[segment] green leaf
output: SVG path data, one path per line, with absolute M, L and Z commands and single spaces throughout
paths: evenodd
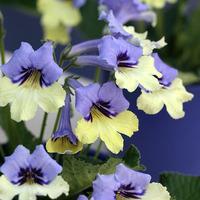
M 114 172 L 116 167 L 122 160 L 120 159 L 111 158 L 106 162 L 102 164 L 92 164 L 84 160 L 79 158 L 75 158 L 74 156 L 68 156 L 64 159 L 63 172 L 63 178 L 69 183 L 70 187 L 70 196 L 72 196 L 76 195 L 89 188 L 92 186 L 92 182 L 95 180 L 96 176 L 98 173 L 103 174 L 110 174 Z
M 25 0 L 1 0 L 0 3 L 3 4 L 8 4 L 18 6 L 27 8 L 32 9 L 36 9 L 36 0 L 29 0 L 31 1 L 27 0 L 29 1 Z
M 174 196 L 176 200 L 199 200 L 200 198 L 200 177 L 188 176 L 175 173 L 163 173 L 165 174 L 161 174 L 160 179 L 161 184 L 162 184 L 167 187 L 170 194 L 174 199 Z
M 145 170 L 145 167 L 144 166 L 140 164 L 141 156 L 139 151 L 136 146 L 132 145 L 131 146 L 125 154 L 123 158 L 124 163 L 129 167 L 136 170 Z
M 34 137 L 29 130 L 28 130 L 23 122 L 18 123 L 12 120 L 11 121 L 10 110 L 8 106 L 4 107 L 1 107 L 0 110 L 0 125 L 1 127 L 5 132 L 9 140 L 9 145 L 8 147 L 9 151 L 5 153 L 9 153 L 11 152 L 15 149 L 17 145 L 22 144 L 28 148 L 32 150 L 34 146 L 35 137 L 34 139 Z

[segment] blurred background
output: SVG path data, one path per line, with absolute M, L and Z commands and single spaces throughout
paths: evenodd
M 140 131 L 135 134 L 132 138 L 126 138 L 125 151 L 132 143 L 137 146 L 141 153 L 142 157 L 142 162 L 147 168 L 148 173 L 152 175 L 154 180 L 158 179 L 159 173 L 166 171 L 177 171 L 194 175 L 200 175 L 200 111 L 200 19 L 200 0 L 178 0 L 177 3 L 168 5 L 164 8 L 156 11 L 158 18 L 158 24 L 155 28 L 142 23 L 135 23 L 136 30 L 139 32 L 149 31 L 149 38 L 156 41 L 165 36 L 168 46 L 159 51 L 163 59 L 170 65 L 182 71 L 181 75 L 184 79 L 187 85 L 187 89 L 195 95 L 193 101 L 185 104 L 185 108 L 186 114 L 185 118 L 178 120 L 174 120 L 170 118 L 165 110 L 154 116 L 147 115 L 141 111 L 136 110 L 136 98 L 139 94 L 139 90 L 132 94 L 125 93 L 131 104 L 131 108 L 137 115 L 140 121 Z M 38 48 L 41 44 L 43 36 L 42 29 L 40 23 L 40 16 L 36 8 L 36 0 L 0 0 L 0 9 L 4 16 L 4 24 L 6 31 L 5 44 L 8 55 L 20 46 L 21 41 L 29 42 L 34 48 Z M 82 21 L 77 27 L 72 30 L 71 35 L 73 44 L 89 39 L 101 38 L 104 26 L 103 22 L 98 21 L 98 4 L 96 0 L 88 0 L 86 4 L 81 9 Z M 69 72 L 84 76 L 85 83 L 89 82 L 94 76 L 94 68 L 88 67 L 83 69 L 74 69 Z M 35 122 L 29 122 L 29 127 L 33 126 L 36 127 L 40 125 L 40 115 Z M 107 74 L 103 72 L 101 75 L 101 81 L 106 80 Z M 58 52 L 63 47 L 58 46 Z M 5 140 L 1 137 L 1 141 Z

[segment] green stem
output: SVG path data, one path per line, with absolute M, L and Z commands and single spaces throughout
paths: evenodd
M 1 12 L 0 14 L 0 47 L 1 61 L 2 64 L 5 64 L 5 53 L 4 42 L 5 32 L 3 24 L 4 19 L 3 21 L 3 16 Z
M 0 145 L 0 154 L 3 159 L 5 155 L 4 152 L 2 145 Z
M 57 114 L 55 123 L 54 124 L 52 135 L 57 129 L 58 123 L 60 118 L 61 112 L 61 108 L 60 108 Z
M 46 126 L 47 119 L 48 117 L 48 113 L 45 112 L 44 115 L 43 119 L 40 133 L 39 142 L 42 143 L 42 141 L 44 134 Z
M 101 69 L 99 68 L 97 68 L 95 72 L 94 80 L 95 82 L 99 82 L 101 74 Z
M 103 142 L 101 140 L 97 148 L 94 158 L 97 159 L 100 153 L 102 145 L 103 145 Z

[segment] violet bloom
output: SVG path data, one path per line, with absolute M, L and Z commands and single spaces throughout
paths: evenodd
M 148 91 L 142 90 L 142 93 L 138 99 L 137 102 L 138 109 L 143 110 L 145 113 L 150 114 L 156 114 L 161 111 L 164 106 L 166 106 L 166 109 L 169 114 L 172 118 L 177 119 L 184 117 L 185 113 L 183 109 L 183 103 L 190 101 L 193 97 L 192 93 L 187 92 L 185 88 L 182 83 L 181 79 L 177 78 L 178 72 L 163 62 L 158 55 L 159 54 L 154 53 L 153 56 L 155 60 L 155 66 L 160 73 L 162 74 L 162 78 L 158 78 L 159 83 L 162 87 L 160 89 L 153 91 Z
M 121 89 L 120 89 L 112 82 L 107 82 L 101 86 L 97 83 L 88 85 L 87 87 L 79 86 L 76 89 L 76 109 L 80 112 L 83 117 L 82 119 L 78 121 L 76 130 L 75 131 L 76 135 L 81 142 L 85 144 L 89 144 L 94 143 L 97 139 L 99 137 L 104 141 L 108 149 L 114 153 L 119 153 L 119 151 L 123 149 L 123 139 L 120 133 L 124 134 L 130 137 L 132 136 L 134 132 L 138 130 L 138 120 L 136 116 L 132 112 L 127 110 L 129 106 L 129 102 L 125 98 Z
M 21 145 L 19 145 L 11 156 L 5 158 L 5 162 L 1 167 L 1 171 L 3 174 L 0 178 L 0 182 L 2 187 L 0 189 L 0 199 L 8 200 L 14 198 L 14 196 L 19 195 L 19 199 L 27 199 L 35 200 L 37 195 L 40 196 L 44 196 L 48 195 L 49 197 L 54 199 L 58 197 L 63 193 L 68 196 L 69 186 L 61 177 L 57 175 L 62 172 L 62 167 L 53 160 L 47 153 L 42 145 L 37 146 L 34 152 L 31 155 L 28 149 Z
M 123 164 L 119 164 L 116 168 L 116 172 L 114 174 L 108 175 L 98 175 L 97 179 L 93 182 L 93 192 L 92 196 L 94 200 L 120 200 L 125 199 L 123 200 L 133 199 L 150 200 L 154 200 L 158 198 L 160 200 L 170 200 L 170 196 L 165 187 L 164 188 L 161 184 L 155 183 L 150 183 L 151 177 L 150 175 L 135 171 L 128 168 L 124 165 Z
M 158 72 L 154 66 L 154 60 L 152 56 L 143 56 L 142 52 L 142 48 L 134 46 L 134 45 L 121 38 L 117 39 L 111 36 L 105 36 L 99 46 L 99 57 L 103 60 L 115 70 L 116 83 L 120 88 L 124 88 L 131 92 L 135 91 L 138 86 L 142 86 L 144 88 L 148 90 L 154 90 L 160 87 L 158 80 L 155 76 L 160 78 L 161 74 Z
M 156 23 L 156 16 L 154 12 L 150 10 L 147 4 L 141 3 L 141 1 L 139 0 L 115 0 L 99 0 L 100 4 L 105 6 L 108 12 L 111 10 L 112 10 L 114 15 L 118 21 L 122 24 L 125 24 L 130 21 L 141 21 L 141 20 L 152 23 L 154 26 Z
M 58 129 L 47 142 L 46 147 L 48 152 L 51 153 L 62 153 L 60 154 L 67 153 L 74 154 L 82 150 L 83 146 L 78 140 L 76 136 L 74 134 L 72 130 L 70 118 L 70 95 L 69 93 L 66 97 L 65 102 L 65 106 L 62 108 L 61 113 L 61 118 L 60 120 Z
M 62 87 L 57 81 L 64 71 L 56 64 L 53 58 L 53 47 L 51 43 L 47 42 L 41 47 L 37 50 L 35 52 L 29 43 L 22 42 L 20 48 L 15 51 L 9 62 L 2 66 L 1 69 L 5 76 L 0 79 L 0 106 L 5 106 L 10 103 L 11 105 L 11 116 L 15 121 L 28 120 L 32 119 L 37 111 L 38 105 L 46 112 L 56 112 L 58 108 L 64 105 L 65 92 Z

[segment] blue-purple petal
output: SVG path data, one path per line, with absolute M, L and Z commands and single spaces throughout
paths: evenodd
M 81 113 L 83 117 L 87 119 L 90 115 L 90 109 L 92 108 L 93 104 L 97 102 L 98 100 L 98 92 L 100 88 L 100 85 L 98 84 L 91 84 L 89 85 L 84 87 L 80 87 L 76 89 L 76 107 L 77 111 Z
M 53 160 L 45 150 L 43 146 L 44 145 L 40 145 L 36 147 L 36 148 L 29 158 L 29 162 L 32 169 L 41 169 L 41 171 L 43 174 L 43 181 L 47 183 L 51 182 L 60 172 L 61 174 L 62 168 L 55 160 Z
M 119 88 L 118 88 L 114 82 L 108 82 L 104 84 L 103 84 L 99 91 L 99 94 L 98 94 L 100 101 L 107 102 L 109 102 L 110 108 L 112 110 L 116 112 L 114 113 L 119 113 L 123 111 L 128 109 L 129 107 L 129 103 L 126 99 L 123 94 L 123 91 Z
M 62 75 L 63 71 L 55 62 L 53 56 L 53 46 L 51 42 L 46 42 L 46 43 L 33 53 L 30 57 L 32 64 L 37 70 L 41 70 L 42 76 L 43 74 L 43 79 L 45 83 L 46 86 L 50 85 L 59 79 L 60 76 Z
M 14 51 L 13 55 L 9 61 L 8 63 L 4 64 L 1 68 L 3 73 L 13 81 L 18 79 L 22 70 L 22 68 L 24 68 L 26 69 L 32 66 L 32 64 L 30 60 L 30 56 L 34 51 L 30 44 L 26 43 L 27 42 L 22 42 L 20 48 Z
M 113 36 L 117 38 L 119 37 L 123 37 L 124 39 L 128 39 L 132 37 L 132 35 L 125 31 L 122 24 L 116 19 L 114 15 L 112 10 L 108 13 L 104 11 L 101 12 L 99 19 L 102 20 L 106 20 L 104 21 L 108 22 L 108 26 L 110 31 Z
M 19 182 L 19 178 L 18 174 L 21 168 L 27 168 L 29 165 L 28 159 L 30 155 L 30 154 L 29 150 L 24 147 L 25 146 L 19 145 L 15 150 L 13 154 L 8 157 L 5 157 L 5 161 L 3 165 L 1 167 L 1 172 L 7 177 L 10 182 L 17 183 Z
M 118 182 L 120 182 L 120 184 L 126 186 L 126 185 L 130 185 L 134 187 L 136 192 L 140 193 L 140 191 L 146 190 L 147 187 L 150 182 L 151 178 L 151 176 L 147 174 L 135 171 L 129 168 L 122 164 L 119 164 L 116 168 L 115 177 Z
M 178 75 L 178 71 L 175 69 L 169 66 L 161 60 L 158 54 L 156 53 L 153 54 L 153 55 L 155 63 L 155 65 L 156 69 L 164 76 L 160 79 L 160 83 L 166 86 L 169 86 L 172 82 L 177 76 Z
M 92 197 L 96 200 L 116 200 L 116 195 L 115 191 L 117 191 L 119 189 L 120 185 L 120 183 L 116 182 L 114 175 L 98 175 L 97 179 L 93 182 L 93 192 Z

